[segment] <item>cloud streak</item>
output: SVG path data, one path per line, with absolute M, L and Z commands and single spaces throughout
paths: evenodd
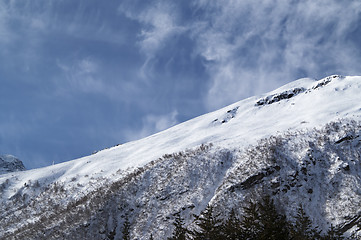
M 345 4 L 338 1 L 263 1 L 229 1 L 225 3 L 198 1 L 198 8 L 206 9 L 202 21 L 194 23 L 191 27 L 198 46 L 198 53 L 208 61 L 207 65 L 211 78 L 211 83 L 206 101 L 211 110 L 225 105 L 247 96 L 260 93 L 291 80 L 306 76 L 319 77 L 332 73 L 353 74 L 357 68 L 355 64 L 361 57 L 353 55 L 354 43 L 350 44 L 346 39 L 358 24 L 360 17 L 360 3 L 352 2 Z
M 138 39 L 137 43 L 139 46 L 140 50 L 146 57 L 139 76 L 144 80 L 148 80 L 154 76 L 152 76 L 154 69 L 153 65 L 160 51 L 167 47 L 172 36 L 182 34 L 186 29 L 185 27 L 179 24 L 178 19 L 179 14 L 175 5 L 173 5 L 169 2 L 165 1 L 154 1 L 153 3 L 144 7 L 140 6 L 141 2 L 136 8 L 133 3 L 126 2 L 120 5 L 118 11 L 128 17 L 142 24 L 141 30 L 138 34 Z
M 154 71 L 154 67 L 165 48 L 169 50 L 175 35 L 186 35 L 193 43 L 192 51 L 187 53 L 193 56 L 201 56 L 209 79 L 208 90 L 203 101 L 210 111 L 248 96 L 261 93 L 301 77 L 312 77 L 319 78 L 333 73 L 346 74 L 359 74 L 357 63 L 360 58 L 360 53 L 355 53 L 354 48 L 360 48 L 359 39 L 354 38 L 354 32 L 359 30 L 361 3 L 350 1 L 346 2 L 318 0 L 312 1 L 286 1 L 282 0 L 274 1 L 265 0 L 253 1 L 241 1 L 213 2 L 198 0 L 189 5 L 180 3 L 171 5 L 166 1 L 157 0 L 141 8 L 140 1 L 123 3 L 119 9 L 130 18 L 139 22 L 142 26 L 138 42 L 140 49 L 147 57 L 142 69 L 143 77 L 147 79 L 151 78 Z M 191 11 L 186 13 L 187 7 Z
M 105 81 L 99 78 L 99 65 L 95 61 L 88 58 L 86 58 L 77 61 L 70 65 L 63 63 L 57 62 L 57 66 L 63 71 L 67 84 L 65 84 L 61 81 L 57 90 L 60 91 L 67 91 L 70 89 L 74 91 L 79 91 L 89 93 L 102 93 L 110 90 L 106 89 Z
M 142 120 L 143 123 L 141 128 L 139 129 L 127 130 L 124 131 L 125 136 L 126 136 L 128 141 L 130 141 L 140 139 L 148 136 L 155 133 L 159 132 L 177 124 L 178 123 L 177 118 L 178 113 L 175 109 L 171 112 L 166 114 L 161 115 L 149 114 L 143 117 Z

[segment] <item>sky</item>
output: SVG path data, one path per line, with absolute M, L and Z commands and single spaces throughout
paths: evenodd
M 0 2 L 0 154 L 12 154 L 22 160 L 28 169 L 42 167 L 78 158 L 108 147 L 142 138 L 198 116 L 251 96 L 269 91 L 300 78 L 307 77 L 318 79 L 334 74 L 347 75 L 361 75 L 361 1 L 315 0 L 241 0 L 218 1 L 124 0 L 119 1 L 77 0 L 5 0 Z

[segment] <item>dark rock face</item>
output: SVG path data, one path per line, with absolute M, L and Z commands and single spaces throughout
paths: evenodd
M 282 100 L 289 99 L 299 94 L 300 93 L 304 92 L 307 90 L 304 88 L 295 88 L 283 92 L 281 93 L 271 95 L 257 101 L 256 106 L 268 105 L 273 103 L 278 102 Z
M 238 184 L 236 184 L 230 187 L 229 189 L 232 193 L 235 189 L 241 189 L 246 190 L 251 188 L 257 184 L 261 183 L 264 178 L 278 171 L 280 171 L 280 166 L 273 166 L 266 168 L 251 176 L 244 181 Z
M 318 81 L 317 85 L 313 86 L 313 87 L 308 89 L 304 88 L 303 87 L 290 89 L 286 91 L 279 93 L 274 94 L 261 99 L 256 102 L 255 106 L 260 106 L 267 105 L 278 102 L 282 100 L 286 100 L 291 98 L 301 93 L 307 93 L 309 92 L 323 87 L 330 83 L 333 79 L 339 78 L 340 79 L 344 78 L 343 76 L 337 75 L 332 75 L 322 80 Z
M 26 170 L 26 169 L 23 164 L 19 159 L 11 155 L 0 155 L 0 174 L 2 174 L 12 172 L 21 171 Z
M 343 76 L 337 75 L 334 75 L 330 76 L 326 78 L 322 81 L 317 84 L 316 86 L 312 87 L 312 89 L 317 89 L 326 85 L 330 83 L 333 79 L 338 78 L 344 78 Z

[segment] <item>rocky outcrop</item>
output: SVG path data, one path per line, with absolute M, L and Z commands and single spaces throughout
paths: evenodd
M 285 91 L 284 92 L 271 95 L 257 101 L 256 106 L 268 105 L 273 103 L 278 102 L 282 100 L 289 99 L 297 95 L 306 91 L 306 89 L 304 88 L 296 88 L 292 89 Z
M 0 155 L 0 174 L 2 174 L 12 172 L 21 171 L 26 170 L 26 169 L 23 164 L 19 159 L 11 155 Z

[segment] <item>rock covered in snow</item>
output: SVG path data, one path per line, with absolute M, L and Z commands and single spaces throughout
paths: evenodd
M 20 160 L 14 156 L 10 155 L 0 155 L 0 174 L 4 174 L 4 173 L 20 171 L 26 170 L 21 160 Z

